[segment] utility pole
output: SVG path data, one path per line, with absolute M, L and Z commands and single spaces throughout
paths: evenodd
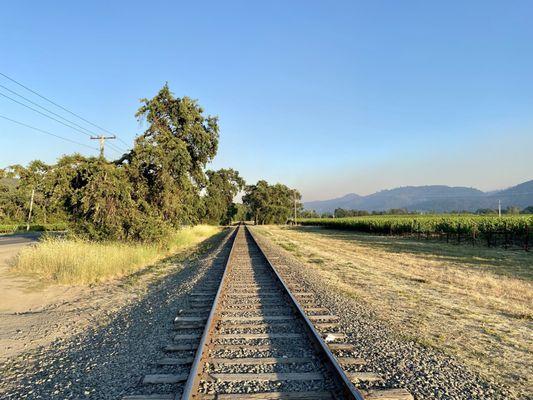
M 34 199 L 35 190 L 33 187 L 32 189 L 30 203 L 28 218 L 26 230 L 29 231 L 30 227 L 30 223 L 31 219 L 33 205 Z
M 100 152 L 100 158 L 104 159 L 104 154 L 105 140 L 113 139 L 117 139 L 115 135 L 111 136 L 107 136 L 101 135 L 99 136 L 91 136 L 90 139 L 93 140 L 99 140 Z
M 498 200 L 498 216 L 501 217 L 501 202 L 502 201 Z

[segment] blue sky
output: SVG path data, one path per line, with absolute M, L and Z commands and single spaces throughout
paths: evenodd
M 407 185 L 442 184 L 472 186 L 487 190 L 510 186 L 533 178 L 533 2 L 529 1 L 391 1 L 339 1 L 201 2 L 60 2 L 7 2 L 0 12 L 0 71 L 23 83 L 123 138 L 128 143 L 143 130 L 134 117 L 140 98 L 152 96 L 167 80 L 175 95 L 196 98 L 208 113 L 220 116 L 221 136 L 219 152 L 211 167 L 236 167 L 249 183 L 261 178 L 298 187 L 306 200 L 323 199 L 351 192 L 366 194 L 381 189 Z M 52 163 L 59 155 L 76 151 L 88 154 L 97 152 L 41 134 L 0 119 L 0 167 L 39 158 Z M 0 114 L 90 145 L 88 138 L 0 96 Z M 27 96 L 23 90 L 0 76 L 0 84 Z

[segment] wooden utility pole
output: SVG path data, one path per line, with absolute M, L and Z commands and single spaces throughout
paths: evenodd
M 28 232 L 30 228 L 30 224 L 31 218 L 33 205 L 34 199 L 35 190 L 33 187 L 31 194 L 30 205 L 29 209 L 27 225 L 26 229 Z
M 99 140 L 100 150 L 100 158 L 104 158 L 104 154 L 105 140 L 113 139 L 117 139 L 115 135 L 111 136 L 107 136 L 101 135 L 99 136 L 91 136 L 90 138 L 93 140 Z
M 502 201 L 498 200 L 498 216 L 501 217 L 501 202 Z

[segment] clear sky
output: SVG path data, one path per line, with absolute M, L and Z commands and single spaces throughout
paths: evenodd
M 510 186 L 533 178 L 533 1 L 522 1 L 286 1 L 140 2 L 100 1 L 3 2 L 0 12 L 0 71 L 118 135 L 128 144 L 143 130 L 134 117 L 140 98 L 153 96 L 167 80 L 175 95 L 195 97 L 208 113 L 220 116 L 221 136 L 219 153 L 211 167 L 234 167 L 251 183 L 261 178 L 299 188 L 307 200 L 324 199 L 350 192 L 365 194 L 381 189 L 407 185 L 438 184 L 473 186 L 487 191 Z M 0 167 L 37 158 L 51 162 L 64 153 L 76 151 L 94 155 L 96 151 L 50 137 L 0 118 Z M 0 114 L 95 147 L 87 137 L 0 96 Z M 0 84 L 25 95 L 29 93 L 0 76 Z

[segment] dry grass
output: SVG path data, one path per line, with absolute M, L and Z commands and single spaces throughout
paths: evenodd
M 533 254 L 522 251 L 511 251 L 402 239 L 315 228 L 302 228 L 294 229 L 270 226 L 256 228 L 304 261 L 339 290 L 372 308 L 379 317 L 396 327 L 403 335 L 452 354 L 481 373 L 510 386 L 523 395 L 531 390 L 533 373 L 533 325 Z
M 170 254 L 190 247 L 219 232 L 221 228 L 212 226 L 197 226 L 180 229 L 164 246 L 156 245 L 109 242 L 98 243 L 80 240 L 55 238 L 51 237 L 35 245 L 23 249 L 15 259 L 13 267 L 13 271 L 21 274 L 34 276 L 45 282 L 68 284 L 92 284 L 131 274 L 149 265 Z

